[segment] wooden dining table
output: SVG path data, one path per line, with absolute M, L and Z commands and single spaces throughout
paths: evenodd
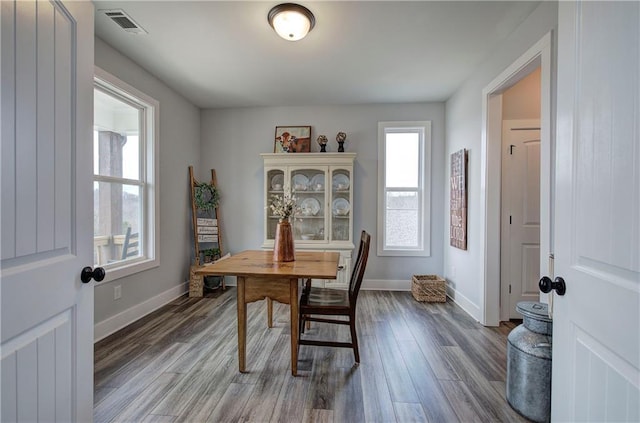
M 195 273 L 201 275 L 210 275 L 237 276 L 237 312 L 239 372 L 246 372 L 246 332 L 247 310 L 246 304 L 267 298 L 268 314 L 268 326 L 271 327 L 272 300 L 290 305 L 291 357 L 291 371 L 293 376 L 297 376 L 298 311 L 298 294 L 300 279 L 337 279 L 339 253 L 331 252 L 295 251 L 295 261 L 289 262 L 273 262 L 273 252 L 269 250 L 247 250 L 230 257 L 198 268 Z

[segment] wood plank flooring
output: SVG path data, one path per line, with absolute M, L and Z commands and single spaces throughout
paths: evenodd
M 416 302 L 408 292 L 362 291 L 358 301 L 358 332 L 362 364 L 355 366 L 352 350 L 322 347 L 300 346 L 298 378 L 290 375 L 289 307 L 274 302 L 274 328 L 267 329 L 266 304 L 262 301 L 248 305 L 247 373 L 238 373 L 235 287 L 222 292 L 215 292 L 202 299 L 180 298 L 95 344 L 95 422 L 487 422 L 526 422 L 505 401 L 506 355 L 506 336 L 516 323 L 507 323 L 498 328 L 484 328 L 451 302 L 440 304 Z M 348 327 L 313 323 L 308 335 L 349 339 Z

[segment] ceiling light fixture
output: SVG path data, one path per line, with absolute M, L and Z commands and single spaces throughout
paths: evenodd
M 312 30 L 315 25 L 315 18 L 312 12 L 303 6 L 292 3 L 283 3 L 274 7 L 269 11 L 268 18 L 269 23 L 280 37 L 290 41 L 296 41 L 303 38 Z

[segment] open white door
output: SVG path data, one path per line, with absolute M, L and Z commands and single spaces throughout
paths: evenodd
M 559 2 L 559 21 L 555 243 L 555 273 L 566 281 L 565 296 L 553 295 L 552 419 L 558 422 L 595 421 L 640 422 L 640 174 L 640 2 Z
M 81 268 L 92 264 L 92 156 L 93 64 L 93 4 L 86 2 L 27 1 L 1 1 L 1 146 L 1 232 L 1 422 L 69 421 L 91 422 L 93 414 L 93 284 L 80 281 Z

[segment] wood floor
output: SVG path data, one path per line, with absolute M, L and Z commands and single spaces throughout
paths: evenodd
M 509 323 L 497 328 L 482 327 L 451 302 L 444 304 L 417 303 L 407 292 L 362 291 L 358 301 L 358 334 L 360 343 L 361 365 L 354 366 L 352 349 L 300 346 L 298 378 L 290 375 L 289 306 L 274 303 L 274 328 L 267 329 L 265 301 L 249 304 L 247 330 L 247 373 L 238 373 L 235 287 L 200 299 L 180 298 L 96 344 L 95 349 L 95 422 L 433 422 L 514 422 L 526 421 L 511 409 L 505 399 L 506 355 L 506 335 L 516 325 Z M 315 323 L 307 333 L 348 339 L 348 327 Z

